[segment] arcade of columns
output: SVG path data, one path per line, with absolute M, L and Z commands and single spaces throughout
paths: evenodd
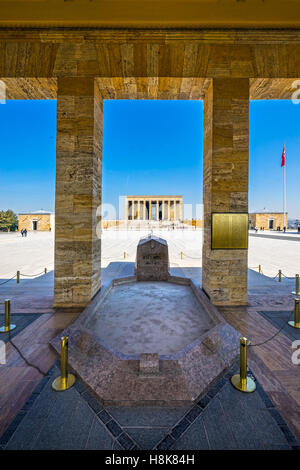
M 0 31 L 0 79 L 6 85 L 6 99 L 57 99 L 55 269 L 54 306 L 61 308 L 84 308 L 101 288 L 101 240 L 97 235 L 98 213 L 102 192 L 102 149 L 103 103 L 105 99 L 187 99 L 204 101 L 204 131 L 203 194 L 204 210 L 202 287 L 214 305 L 246 305 L 248 301 L 247 282 L 247 250 L 211 250 L 211 222 L 213 212 L 248 213 L 249 121 L 249 99 L 291 99 L 300 75 L 300 30 L 190 30 L 128 30 L 38 28 L 19 29 L 7 27 Z
M 125 207 L 125 220 L 170 220 L 168 221 L 182 220 L 182 196 L 126 196 Z

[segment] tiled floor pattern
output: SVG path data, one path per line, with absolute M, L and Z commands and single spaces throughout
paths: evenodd
M 8 332 L 2 333 L 0 335 L 0 340 L 5 342 L 6 344 L 9 340 L 9 335 L 11 339 L 12 339 L 28 326 L 34 321 L 38 319 L 41 316 L 38 314 L 29 314 L 29 313 L 25 315 L 11 315 L 10 319 L 10 323 L 16 325 L 16 328 L 10 331 L 10 335 Z M 0 326 L 4 326 L 4 315 L 0 314 Z
M 36 369 L 28 367 L 13 348 L 8 345 L 7 364 L 0 366 L 0 428 L 1 442 L 12 445 L 26 423 L 30 430 L 30 423 L 37 419 L 46 426 L 46 417 L 53 416 L 52 429 L 60 429 L 58 440 L 67 445 L 63 438 L 63 433 L 73 420 L 79 423 L 82 415 L 92 418 L 93 427 L 82 421 L 80 437 L 74 434 L 75 448 L 120 448 L 128 445 L 146 448 L 158 446 L 187 449 L 192 448 L 224 448 L 225 444 L 237 448 L 243 448 L 245 440 L 241 439 L 239 429 L 240 412 L 255 400 L 258 412 L 252 413 L 246 408 L 248 428 L 253 430 L 253 422 L 260 423 L 259 419 L 268 419 L 271 431 L 277 418 L 277 429 L 282 426 L 281 433 L 285 433 L 285 439 L 270 443 L 268 425 L 260 425 L 261 433 L 267 439 L 256 439 L 257 445 L 275 446 L 279 448 L 296 447 L 295 441 L 281 417 L 282 416 L 300 439 L 300 396 L 298 367 L 291 363 L 291 339 L 282 331 L 272 341 L 249 352 L 249 365 L 275 406 L 265 405 L 261 387 L 252 395 L 241 394 L 233 389 L 228 381 L 206 406 L 197 405 L 188 418 L 188 409 L 135 409 L 101 408 L 97 414 L 87 403 L 88 393 L 79 395 L 80 381 L 74 389 L 64 393 L 64 399 L 72 408 L 72 420 L 61 413 L 59 422 L 56 415 L 61 409 L 62 395 L 53 393 L 47 377 L 43 394 L 38 393 L 36 387 L 42 378 Z M 1 313 L 4 308 L 2 301 L 7 298 L 12 298 L 12 315 L 21 314 L 27 317 L 36 312 L 36 322 L 30 322 L 15 337 L 14 341 L 30 361 L 46 372 L 58 357 L 49 346 L 49 341 L 75 319 L 78 314 L 53 311 L 53 272 L 33 280 L 22 281 L 18 286 L 13 280 L 0 288 Z M 279 329 L 271 320 L 257 312 L 262 311 L 266 313 L 287 311 L 293 307 L 293 296 L 289 295 L 294 288 L 294 280 L 284 278 L 281 284 L 249 270 L 249 307 L 219 309 L 228 322 L 254 343 L 260 342 L 272 336 Z M 132 274 L 133 263 L 111 263 L 103 273 L 103 280 L 106 284 L 111 278 Z M 42 413 L 37 405 L 48 388 L 49 396 L 54 402 Z M 230 433 L 222 432 L 222 426 L 211 427 L 217 413 L 227 432 L 230 421 Z M 198 278 L 201 273 L 190 268 L 186 275 Z M 41 428 L 37 425 L 39 437 L 35 445 L 41 445 Z M 173 268 L 179 276 L 186 272 L 181 268 Z M 70 394 L 76 397 L 77 405 L 71 405 Z M 47 445 L 55 447 L 56 443 L 47 441 Z M 110 428 L 103 421 L 111 422 Z M 47 424 L 51 430 L 51 419 Z M 272 421 L 265 417 L 271 415 Z M 122 433 L 115 436 L 121 428 Z M 233 401 L 230 405 L 229 395 Z M 248 448 L 252 443 L 248 440 Z M 96 403 L 90 398 L 90 403 Z M 114 420 L 119 427 L 115 427 Z
M 283 332 L 289 339 L 294 340 L 300 340 L 300 330 L 292 327 L 288 325 L 288 321 L 294 320 L 294 313 L 290 311 L 257 311 L 265 318 L 274 326 L 279 330 Z M 299 378 L 299 386 L 300 384 L 300 376 Z
M 35 390 L 16 417 L 11 423 L 0 439 L 1 449 L 17 450 L 26 449 L 74 449 L 123 450 L 155 449 L 162 450 L 170 449 L 187 450 L 222 449 L 300 449 L 299 444 L 283 419 L 258 382 L 256 393 L 244 394 L 234 389 L 230 382 L 231 375 L 237 371 L 239 365 L 235 364 L 193 407 L 121 407 L 113 406 L 104 408 L 90 393 L 79 379 L 70 390 L 59 393 L 52 390 L 51 384 L 59 371 L 56 364 Z

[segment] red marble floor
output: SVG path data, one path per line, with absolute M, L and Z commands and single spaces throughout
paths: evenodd
M 51 367 L 57 357 L 53 350 L 49 345 L 49 341 L 76 319 L 79 313 L 67 313 L 53 310 L 53 272 L 32 280 L 23 281 L 18 285 L 13 281 L 0 287 L 0 312 L 4 312 L 4 299 L 11 298 L 12 313 L 35 313 L 40 314 L 35 321 L 14 337 L 14 341 L 28 360 L 37 365 L 45 372 Z M 300 366 L 294 365 L 291 359 L 292 352 L 291 341 L 284 333 L 279 333 L 273 340 L 261 346 L 250 348 L 249 353 L 249 365 L 259 381 L 271 398 L 297 438 L 300 439 Z M 255 276 L 255 282 L 250 285 L 249 307 L 219 308 L 227 321 L 243 335 L 247 336 L 253 343 L 263 342 L 274 334 L 278 330 L 259 314 L 258 310 L 288 310 L 293 308 L 293 296 L 289 294 L 291 288 L 278 288 L 278 283 L 271 284 L 267 278 L 265 290 L 262 275 L 260 279 Z M 12 346 L 8 343 L 6 351 L 6 364 L 0 365 L 0 436 L 16 415 L 40 381 L 42 376 L 37 370 L 26 365 Z M 106 271 L 104 279 L 109 280 L 110 275 Z

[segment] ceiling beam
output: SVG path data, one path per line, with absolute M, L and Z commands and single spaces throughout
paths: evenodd
M 1 11 L 0 26 L 27 27 L 47 27 L 51 26 L 66 27 L 157 27 L 168 28 L 173 27 L 200 28 L 296 28 L 300 27 L 300 2 L 296 0 L 176 0 L 38 0 L 0 0 L 0 7 Z

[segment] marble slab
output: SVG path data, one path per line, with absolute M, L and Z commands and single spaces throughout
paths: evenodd
M 169 276 L 169 265 L 168 246 L 167 241 L 151 234 L 147 237 L 141 239 L 138 244 L 135 270 L 135 274 L 138 281 L 167 281 Z
M 105 404 L 131 405 L 142 404 L 190 404 L 206 391 L 210 385 L 235 361 L 239 353 L 239 342 L 240 334 L 228 324 L 199 288 L 189 279 L 169 276 L 168 281 L 175 286 L 189 286 L 199 303 L 199 309 L 205 312 L 210 319 L 209 328 L 196 339 L 174 354 L 159 354 L 155 351 L 133 355 L 126 355 L 104 345 L 94 333 L 92 328 L 87 328 L 90 318 L 94 317 L 102 302 L 109 299 L 109 295 L 116 286 L 125 284 L 128 289 L 137 284 L 136 277 L 116 279 L 94 298 L 92 302 L 76 320 L 61 334 L 52 340 L 51 344 L 59 354 L 60 350 L 60 339 L 63 334 L 69 337 L 69 366 L 85 383 L 101 402 Z

